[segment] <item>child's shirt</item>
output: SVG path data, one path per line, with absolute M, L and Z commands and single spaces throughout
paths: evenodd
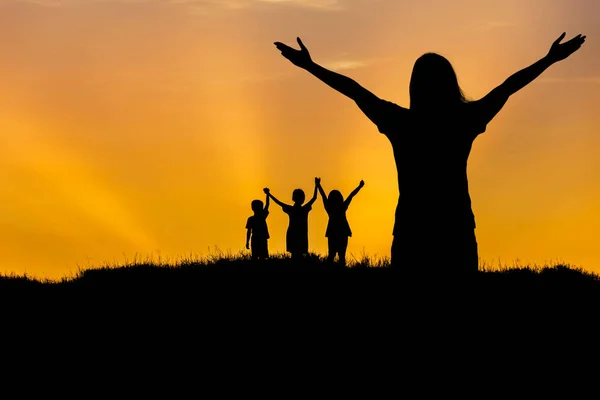
M 348 204 L 345 202 L 338 207 L 325 206 L 325 209 L 329 217 L 326 233 L 326 237 L 341 236 L 346 236 L 351 237 L 352 233 L 347 219 L 346 212 L 348 208 Z
M 265 240 L 270 238 L 267 225 L 266 220 L 269 214 L 269 210 L 265 211 L 264 210 L 251 216 L 247 219 L 246 229 L 252 229 L 252 235 L 251 237 L 252 241 L 257 240 Z
M 308 234 L 308 215 L 312 208 L 312 205 L 296 206 L 287 206 L 282 207 L 282 209 L 289 217 L 289 225 L 288 232 L 292 232 L 295 234 L 300 234 L 304 233 Z

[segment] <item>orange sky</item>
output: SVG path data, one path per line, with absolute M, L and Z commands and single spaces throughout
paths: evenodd
M 251 213 L 250 204 L 267 185 L 281 201 L 291 202 L 291 191 L 298 186 L 310 195 L 315 175 L 322 177 L 325 190 L 339 189 L 345 196 L 364 178 L 366 185 L 347 212 L 353 231 L 348 255 L 389 255 L 398 184 L 390 144 L 352 102 L 283 59 L 271 42 L 293 43 L 300 35 L 317 62 L 352 77 L 381 97 L 408 107 L 408 84 L 414 59 L 426 51 L 436 51 L 451 59 L 466 95 L 478 99 L 511 74 L 544 56 L 553 40 L 566 30 L 568 38 L 582 32 L 589 37 L 580 51 L 548 71 L 512 99 L 475 142 L 469 163 L 470 190 L 477 222 L 480 255 L 487 264 L 563 260 L 600 274 L 600 40 L 600 3 L 593 0 L 404 1 L 378 0 L 0 0 L 0 164 L 0 272 L 57 278 L 86 267 L 160 255 L 163 260 L 207 253 L 215 248 L 236 253 L 245 246 L 245 221 Z M 319 200 L 309 218 L 310 250 L 326 253 L 326 215 Z M 271 252 L 284 251 L 287 216 L 275 205 L 269 218 Z

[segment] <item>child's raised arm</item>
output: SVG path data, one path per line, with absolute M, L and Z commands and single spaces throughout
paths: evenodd
M 320 184 L 320 178 L 315 178 L 315 186 L 313 196 L 306 205 L 307 207 L 311 207 L 316 200 L 317 196 L 318 187 Z
M 350 203 L 354 197 L 364 186 L 364 180 L 361 180 L 357 188 L 353 190 L 344 202 L 345 205 L 349 207 Z
M 270 203 L 270 199 L 269 195 L 270 191 L 269 188 L 264 188 L 263 190 L 266 195 L 266 198 L 264 211 L 267 212 L 268 212 L 269 207 Z
M 270 191 L 267 194 L 268 197 L 270 198 L 277 204 L 283 208 L 288 207 L 292 207 L 280 201 L 271 194 Z
M 325 192 L 321 184 L 321 178 L 316 178 L 318 179 L 318 183 L 317 184 L 318 190 L 322 198 L 323 203 L 325 208 L 327 208 L 327 197 Z

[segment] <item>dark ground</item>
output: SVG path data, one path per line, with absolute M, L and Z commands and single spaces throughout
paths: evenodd
M 361 376 L 375 370 L 390 382 L 401 382 L 406 372 L 427 377 L 452 373 L 463 379 L 466 373 L 495 374 L 498 370 L 513 374 L 518 371 L 527 378 L 534 368 L 555 367 L 559 359 L 570 357 L 578 363 L 596 362 L 591 352 L 596 348 L 600 299 L 600 281 L 596 276 L 562 265 L 538 270 L 524 268 L 462 276 L 435 274 L 408 275 L 382 267 L 331 268 L 315 257 L 297 265 L 284 258 L 259 263 L 236 259 L 171 267 L 142 265 L 82 271 L 74 280 L 50 283 L 19 277 L 0 277 L 0 298 L 5 355 L 16 347 L 18 358 L 30 366 L 33 360 L 45 359 L 81 368 L 92 366 L 134 372 L 131 366 L 158 365 L 162 368 L 207 369 L 223 378 L 242 368 L 242 376 L 250 369 L 266 380 L 263 371 L 292 378 L 291 369 L 298 371 L 293 385 L 314 385 L 318 369 L 322 378 L 336 373 L 341 365 L 351 366 Z M 571 368 L 572 364 L 560 364 L 560 368 Z

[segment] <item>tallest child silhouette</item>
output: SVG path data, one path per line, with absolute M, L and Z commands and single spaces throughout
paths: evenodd
M 301 40 L 297 38 L 300 51 L 279 42 L 274 42 L 282 55 L 295 65 L 306 70 L 329 86 L 355 101 L 363 112 L 391 142 L 396 163 L 400 195 L 396 209 L 391 254 L 392 266 L 406 271 L 417 270 L 427 262 L 427 267 L 449 272 L 478 271 L 478 254 L 475 233 L 475 221 L 468 189 L 467 162 L 474 139 L 486 130 L 486 126 L 502 108 L 510 96 L 529 84 L 551 65 L 566 58 L 579 49 L 586 39 L 581 34 L 562 44 L 565 32 L 551 46 L 547 54 L 535 63 L 511 76 L 478 101 L 467 101 L 460 87 L 452 65 L 446 58 L 434 53 L 426 53 L 415 61 L 409 87 L 410 105 L 408 109 L 378 97 L 350 78 L 326 69 L 314 62 Z

